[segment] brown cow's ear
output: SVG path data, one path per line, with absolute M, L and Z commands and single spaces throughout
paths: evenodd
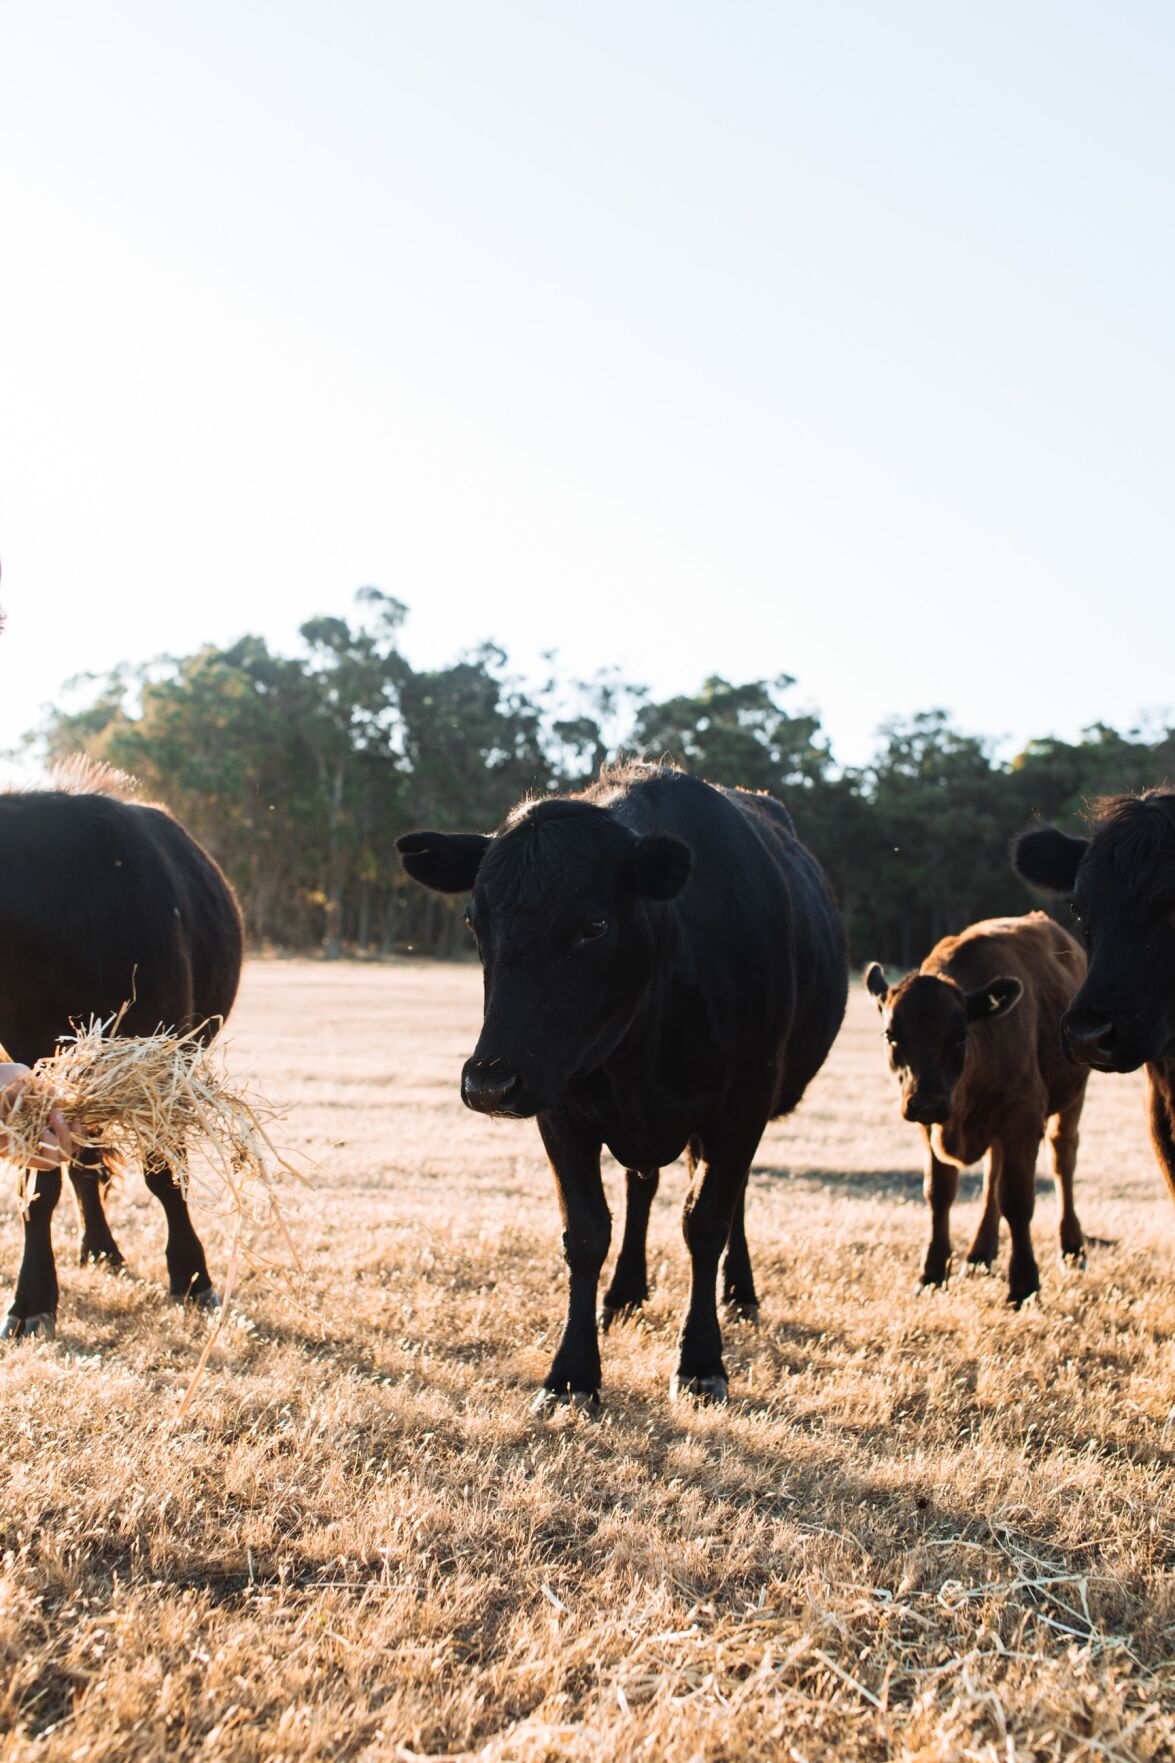
M 1023 881 L 1034 887 L 1057 894 L 1066 894 L 1072 890 L 1082 860 L 1088 848 L 1088 840 L 1066 835 L 1054 826 L 1042 826 L 1020 835 L 1012 844 L 1012 866 Z
M 491 842 L 488 836 L 466 834 L 452 835 L 434 831 L 420 831 L 404 835 L 395 842 L 405 869 L 413 879 L 435 891 L 450 893 L 463 893 L 472 891 L 482 859 Z
M 974 1022 L 990 1021 L 1007 1014 L 1020 1002 L 1023 992 L 1021 980 L 1004 975 L 965 995 L 968 1020 Z
M 877 1001 L 879 1010 L 884 1007 L 884 1003 L 889 991 L 889 987 L 884 970 L 878 962 L 872 962 L 865 971 L 864 980 L 866 988 L 872 997 Z
M 692 866 L 692 857 L 689 847 L 676 838 L 666 835 L 646 835 L 637 839 L 633 860 L 636 890 L 644 898 L 664 902 L 677 896 L 686 883 Z

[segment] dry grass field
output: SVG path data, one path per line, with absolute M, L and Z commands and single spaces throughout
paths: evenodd
M 62 1310 L 56 1342 L 8 1346 L 0 1366 L 0 1754 L 6 1759 L 518 1759 L 910 1759 L 1155 1759 L 1175 1756 L 1175 1222 L 1146 1143 L 1138 1079 L 1093 1080 L 1078 1175 L 1078 1209 L 1097 1246 L 1083 1274 L 1060 1267 L 1052 1243 L 1054 1200 L 1043 1181 L 1036 1234 L 1045 1291 L 1023 1314 L 1006 1312 L 1002 1277 L 914 1296 L 925 1232 L 916 1134 L 899 1121 L 870 1003 L 858 990 L 833 1058 L 795 1120 L 771 1129 L 760 1151 L 747 1215 L 764 1319 L 727 1331 L 733 1398 L 725 1410 L 670 1409 L 666 1395 L 686 1263 L 678 1225 L 685 1173 L 667 1171 L 651 1224 L 656 1292 L 644 1318 L 606 1338 L 604 1411 L 537 1421 L 527 1411 L 561 1323 L 564 1284 L 555 1201 L 533 1125 L 491 1124 L 461 1110 L 455 1083 L 480 1015 L 480 977 L 472 967 L 251 964 L 231 1028 L 232 1068 L 295 1106 L 283 1142 L 318 1165 L 310 1190 L 290 1190 L 287 1211 L 304 1270 L 296 1290 L 253 1270 L 182 1427 L 175 1411 L 208 1324 L 173 1307 L 162 1288 L 162 1214 L 135 1180 L 113 1199 L 110 1216 L 137 1280 L 78 1270 L 70 1209 L 59 1209 Z M 18 1261 L 18 1220 L 12 1203 L 0 1214 L 0 1260 L 9 1283 Z M 977 1215 L 971 1177 L 958 1210 L 957 1248 Z M 207 1225 L 211 1254 L 224 1266 L 224 1229 Z

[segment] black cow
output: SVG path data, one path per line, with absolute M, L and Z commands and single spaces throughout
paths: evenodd
M 148 1035 L 161 1026 L 186 1031 L 210 1019 L 209 1039 L 235 1000 L 242 954 L 242 925 L 233 893 L 214 861 L 165 810 L 126 799 L 118 783 L 97 772 L 81 774 L 79 787 L 0 795 L 0 1039 L 12 1059 L 30 1064 L 51 1052 L 73 1023 L 108 1017 L 133 998 L 119 1032 Z M 0 1336 L 53 1335 L 59 1294 L 51 1237 L 51 1219 L 61 1192 L 62 1171 L 38 1172 L 24 1228 L 24 1253 L 15 1293 Z M 208 1308 L 219 1304 L 185 1199 L 169 1167 L 146 1169 L 146 1184 L 164 1206 L 168 1228 L 166 1258 L 172 1295 Z M 69 1166 L 82 1224 L 81 1260 L 117 1267 L 124 1261 L 104 1215 L 102 1163 L 91 1156 Z
M 1020 836 L 1013 849 L 1013 863 L 1022 878 L 1037 887 L 1068 896 L 1090 957 L 1087 976 L 1061 1021 L 1062 1042 L 1069 1058 L 1103 1072 L 1128 1072 L 1145 1065 L 1149 1082 L 1149 1118 L 1155 1151 L 1175 1199 L 1175 788 L 1166 787 L 1105 799 L 1096 805 L 1091 838 L 1069 837 L 1054 827 L 1039 827 Z
M 485 968 L 485 1017 L 477 1047 L 462 1071 L 461 1098 L 473 1110 L 536 1120 L 556 1178 L 570 1278 L 567 1327 L 535 1406 L 598 1400 L 600 1375 L 595 1293 L 612 1232 L 599 1169 L 603 1145 L 625 1166 L 633 1207 L 605 1310 L 615 1311 L 645 1296 L 644 1230 L 659 1168 L 685 1152 L 692 1179 L 683 1219 L 692 1280 L 671 1393 L 725 1400 L 727 1382 L 716 1304 L 716 1277 L 726 1247 L 726 1297 L 750 1306 L 756 1299 L 742 1224 L 743 1196 L 751 1163 L 767 1120 L 794 1110 L 833 1043 L 847 1000 L 847 962 L 842 926 L 822 872 L 797 838 L 788 812 L 771 797 L 713 787 L 672 769 L 639 765 L 607 771 L 582 794 L 522 803 L 494 836 L 412 832 L 398 846 L 409 874 L 429 887 L 473 894 L 468 915 Z

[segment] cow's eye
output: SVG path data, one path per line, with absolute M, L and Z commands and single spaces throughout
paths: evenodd
M 577 936 L 577 943 L 581 945 L 599 941 L 606 934 L 608 927 L 608 920 L 600 918 L 587 922 L 580 930 Z

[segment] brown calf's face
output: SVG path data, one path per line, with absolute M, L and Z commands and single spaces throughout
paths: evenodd
M 891 1068 L 900 1081 L 902 1118 L 923 1125 L 942 1124 L 950 1120 L 955 1094 L 964 1072 L 973 1024 L 1005 1016 L 1019 1001 L 1023 991 L 1019 980 L 1009 977 L 997 978 L 968 994 L 949 978 L 914 973 L 890 988 L 880 965 L 873 963 L 864 975 L 867 988 L 879 1006 Z

